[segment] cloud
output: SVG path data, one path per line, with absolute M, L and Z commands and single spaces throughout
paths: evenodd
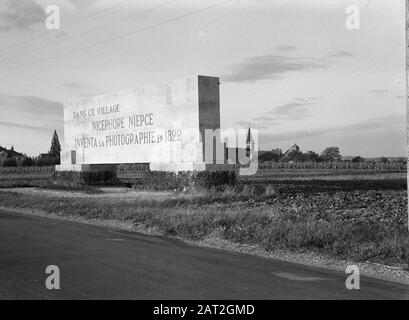
M 308 97 L 306 98 L 297 98 L 283 105 L 278 106 L 268 112 L 270 114 L 274 114 L 275 118 L 279 117 L 282 119 L 294 119 L 292 120 L 304 118 L 310 114 L 310 106 L 315 104 L 319 100 L 323 97 Z
M 288 57 L 271 54 L 258 56 L 249 58 L 241 62 L 231 66 L 224 75 L 221 76 L 222 80 L 233 82 L 255 82 L 263 80 L 276 79 L 287 72 L 292 71 L 305 71 L 313 69 L 327 67 L 322 59 L 303 57 Z
M 71 4 L 78 9 L 83 9 L 88 7 L 96 3 L 98 1 L 96 0 L 70 0 Z
M 330 54 L 329 57 L 334 58 L 340 58 L 351 57 L 355 55 L 350 52 L 344 51 L 342 50 L 340 50 L 333 54 Z
M 297 49 L 297 47 L 289 45 L 281 45 L 274 47 L 278 50 L 283 51 L 292 51 Z
M 405 121 L 400 115 L 395 115 L 391 116 L 388 116 L 370 119 L 362 122 L 341 126 L 336 126 L 328 128 L 323 128 L 308 130 L 300 130 L 275 134 L 263 134 L 263 138 L 273 141 L 283 141 L 313 137 L 323 136 L 331 134 L 337 134 L 344 135 L 345 133 L 358 135 L 368 133 L 374 131 L 397 130 L 405 131 Z
M 260 129 L 265 129 L 274 125 L 278 124 L 278 123 L 277 119 L 275 119 L 269 116 L 260 116 L 253 118 L 251 122 L 251 126 Z
M 0 121 L 0 126 L 10 127 L 15 128 L 32 130 L 37 131 L 49 132 L 49 128 L 27 124 L 21 124 L 4 121 Z
M 248 127 L 250 124 L 250 122 L 246 121 L 238 121 L 234 123 L 236 125 L 242 127 Z
M 32 155 L 37 155 L 41 152 L 46 152 L 49 148 L 52 135 L 54 130 L 57 130 L 62 146 L 64 143 L 63 138 L 64 134 L 63 129 L 63 110 L 62 103 L 38 97 L 32 96 L 0 95 L 0 107 L 2 118 L 0 121 L 0 144 L 9 146 L 14 145 L 17 151 Z
M 266 116 L 260 116 L 252 119 L 254 120 L 252 121 L 273 121 L 274 119 L 270 117 Z
M 3 31 L 13 29 L 27 29 L 35 24 L 44 22 L 46 18 L 45 10 L 37 3 L 33 0 L 0 0 L 0 31 Z
M 81 97 L 86 98 L 92 97 L 98 95 L 98 94 L 94 92 L 90 92 L 86 91 L 88 92 L 82 92 L 78 95 Z
M 369 90 L 370 93 L 378 94 L 379 95 L 383 95 L 389 92 L 389 89 L 377 89 L 373 90 Z
M 22 128 L 39 131 L 47 131 L 57 129 L 62 131 L 63 123 L 63 110 L 62 103 L 34 96 L 24 96 L 0 95 L 0 109 L 3 115 L 5 115 L 0 123 L 0 126 L 13 126 L 17 128 Z
M 66 83 L 62 83 L 62 86 L 75 89 L 81 89 L 85 87 L 80 83 L 78 82 L 64 82 Z
M 356 123 L 311 129 L 297 130 L 285 132 L 271 133 L 264 131 L 259 131 L 259 144 L 264 148 L 270 149 L 274 147 L 280 146 L 285 149 L 296 142 L 303 150 L 313 150 L 317 151 L 322 150 L 327 146 L 336 145 L 341 148 L 341 153 L 345 155 L 378 156 L 403 156 L 406 151 L 406 123 L 404 114 L 394 115 L 357 121 Z
M 60 31 L 62 32 L 57 33 L 55 37 L 58 39 L 63 38 L 68 35 L 69 35 L 69 32 L 64 31 Z

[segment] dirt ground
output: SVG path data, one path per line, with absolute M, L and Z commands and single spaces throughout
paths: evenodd
M 100 193 L 90 193 L 71 191 L 61 190 L 41 189 L 34 187 L 30 187 L 26 188 L 6 188 L 0 189 L 0 192 L 14 192 L 20 194 L 38 196 L 47 197 L 78 198 L 103 199 L 141 199 L 146 200 L 153 199 L 158 201 L 163 200 L 185 198 L 190 196 L 188 194 L 160 191 L 153 192 L 149 191 L 141 191 L 130 188 L 122 187 L 102 187 L 98 189 L 102 192 Z

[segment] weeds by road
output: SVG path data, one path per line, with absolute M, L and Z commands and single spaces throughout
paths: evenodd
M 231 187 L 219 192 L 197 192 L 175 197 L 166 197 L 156 198 L 154 192 L 150 198 L 117 199 L 113 198 L 71 198 L 54 196 L 44 197 L 7 191 L 0 192 L 0 202 L 1 206 L 36 209 L 65 216 L 78 216 L 88 219 L 98 218 L 125 221 L 134 225 L 154 229 L 163 235 L 174 236 L 189 240 L 200 240 L 215 234 L 219 237 L 233 242 L 259 245 L 266 250 L 287 249 L 297 252 L 313 251 L 330 255 L 336 258 L 358 261 L 370 261 L 404 266 L 409 264 L 409 241 L 407 207 L 407 193 L 402 181 L 384 183 L 382 191 L 378 184 L 372 190 L 365 182 L 352 188 L 350 184 L 345 184 L 345 191 L 340 184 L 321 186 L 313 183 L 271 184 L 258 185 L 250 184 L 241 185 L 240 189 Z

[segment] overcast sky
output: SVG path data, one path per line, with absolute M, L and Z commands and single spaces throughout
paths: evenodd
M 222 128 L 254 126 L 259 129 L 260 149 L 282 148 L 283 152 L 296 142 L 304 152 L 310 149 L 320 153 L 326 146 L 339 145 L 342 155 L 381 156 L 404 156 L 406 152 L 405 89 L 405 55 L 404 0 L 367 0 L 363 1 L 319 0 L 233 0 L 226 3 L 222 0 L 127 0 L 70 0 L 0 0 L 0 144 L 31 155 L 48 151 L 53 129 L 63 138 L 62 103 L 91 95 L 98 95 L 198 74 L 219 76 L 221 80 L 221 116 Z M 45 27 L 46 14 L 43 9 L 50 4 L 59 5 L 61 12 L 61 30 L 48 31 Z M 348 30 L 345 25 L 345 7 L 352 4 L 360 7 L 360 30 Z M 220 3 L 217 7 L 199 10 Z M 104 41 L 117 36 L 116 40 Z

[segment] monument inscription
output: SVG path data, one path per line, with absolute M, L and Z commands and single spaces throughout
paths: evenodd
M 187 167 L 203 163 L 203 148 L 201 132 L 205 128 L 216 129 L 220 128 L 219 91 L 219 79 L 214 77 L 196 76 L 157 85 L 152 85 L 126 91 L 88 98 L 64 104 L 65 152 L 75 152 L 75 162 L 77 166 L 97 164 L 148 163 L 152 165 L 169 164 L 189 164 Z M 59 170 L 73 168 L 73 163 L 68 163 L 63 161 Z M 62 155 L 62 159 L 70 159 Z

